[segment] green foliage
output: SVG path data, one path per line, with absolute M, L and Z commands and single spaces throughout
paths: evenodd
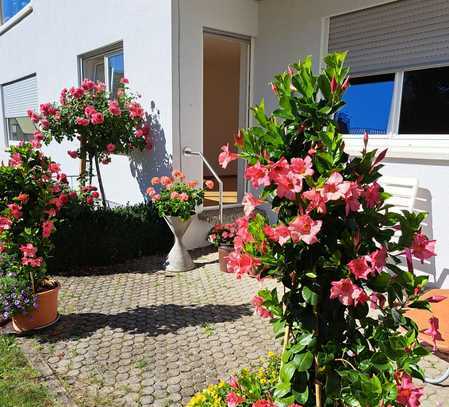
M 94 266 L 102 266 L 114 264 L 138 257 L 168 252 L 173 243 L 172 236 L 165 221 L 159 217 L 154 207 L 150 204 L 144 204 L 132 205 L 110 209 L 99 208 L 95 209 L 89 206 L 74 201 L 61 211 L 63 220 L 54 236 L 55 248 L 49 261 L 49 270 L 56 274 L 76 273 L 79 268 Z
M 257 125 L 242 131 L 241 156 L 253 167 L 257 177 L 269 176 L 269 182 L 264 181 L 261 197 L 270 202 L 278 217 L 277 225 L 267 225 L 265 220 L 257 216 L 250 217 L 248 227 L 237 232 L 239 246 L 232 257 L 232 268 L 241 274 L 245 272 L 276 278 L 285 286 L 285 292 L 280 300 L 276 291 L 259 291 L 264 307 L 271 312 L 274 331 L 279 338 L 287 328 L 288 340 L 285 344 L 279 378 L 274 393 L 278 406 L 287 406 L 295 402 L 308 407 L 316 406 L 321 394 L 322 406 L 338 406 L 371 407 L 383 405 L 398 406 L 405 402 L 396 396 L 404 375 L 422 378 L 417 362 L 426 353 L 417 340 L 417 327 L 405 314 L 409 308 L 429 308 L 428 302 L 419 298 L 427 279 L 414 275 L 412 264 L 406 269 L 399 265 L 399 255 L 405 252 L 412 253 L 416 237 L 419 233 L 425 245 L 433 246 L 421 232 L 421 223 L 426 215 L 408 212 L 394 213 L 386 201 L 389 196 L 376 182 L 381 176 L 381 162 L 387 152 L 363 150 L 360 156 L 352 158 L 345 153 L 343 137 L 338 131 L 334 115 L 344 104 L 342 96 L 349 85 L 349 69 L 344 66 L 345 53 L 337 53 L 326 56 L 324 70 L 317 75 L 312 72 L 312 59 L 308 58 L 290 66 L 288 72 L 277 75 L 271 86 L 278 100 L 278 108 L 267 116 L 263 101 L 252 109 Z M 367 275 L 358 275 L 351 261 L 366 262 Z M 294 160 L 310 170 L 294 169 Z M 376 309 L 376 315 L 369 312 L 370 303 Z M 374 256 L 379 256 L 379 262 L 375 264 Z M 260 264 L 256 271 L 251 264 Z M 423 254 L 413 252 L 418 259 Z

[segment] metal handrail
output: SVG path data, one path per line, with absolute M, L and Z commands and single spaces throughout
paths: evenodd
M 197 151 L 192 151 L 191 147 L 184 147 L 183 152 L 184 156 L 199 156 L 206 165 L 211 172 L 215 179 L 216 179 L 219 186 L 219 222 L 223 224 L 223 182 L 219 176 L 217 174 L 214 169 L 201 152 Z

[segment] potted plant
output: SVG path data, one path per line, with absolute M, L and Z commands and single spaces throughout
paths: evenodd
M 418 342 L 418 326 L 406 314 L 411 308 L 430 309 L 430 303 L 440 301 L 445 298 L 422 299 L 428 276 L 414 274 L 413 259 L 423 261 L 435 255 L 435 241 L 427 239 L 420 226 L 426 214 L 394 211 L 388 203 L 389 196 L 378 183 L 386 151 L 367 151 L 368 135 L 363 136 L 364 147 L 359 156 L 351 157 L 345 152 L 343 136 L 338 132 L 335 114 L 344 104 L 342 96 L 349 85 L 348 68 L 344 66 L 345 53 L 336 53 L 326 57 L 324 70 L 317 75 L 313 73 L 311 58 L 306 58 L 275 77 L 271 87 L 280 105 L 269 116 L 265 112 L 263 102 L 253 108 L 257 126 L 241 132 L 242 136 L 237 142 L 240 154 L 233 153 L 225 146 L 219 160 L 224 164 L 239 157 L 247 160 L 246 178 L 262 191 L 259 199 L 270 203 L 278 219 L 271 224 L 259 214 L 251 217 L 255 204 L 247 207 L 246 215 L 238 223 L 233 252 L 228 256 L 228 268 L 240 278 L 246 274 L 276 278 L 283 287 L 282 294 L 275 289 L 259 291 L 252 302 L 260 316 L 270 318 L 276 335 L 283 338 L 283 348 L 277 381 L 255 402 L 247 400 L 244 393 L 237 393 L 239 400 L 233 396 L 232 405 L 245 407 L 301 405 L 307 407 L 342 406 L 419 406 L 424 389 L 413 382 L 413 378 L 423 379 L 423 373 L 418 363 L 429 352 Z M 432 319 L 431 327 L 427 331 L 436 343 L 441 337 L 436 320 Z M 200 397 L 195 406 L 208 407 L 208 401 Z M 407 260 L 402 265 L 401 256 Z
M 51 238 L 55 228 L 59 211 L 74 194 L 68 192 L 66 175 L 60 171 L 60 166 L 38 150 L 40 143 L 39 134 L 32 142 L 9 148 L 10 159 L 8 166 L 0 165 L 0 310 L 4 319 L 12 318 L 14 329 L 21 332 L 44 327 L 54 323 L 57 318 L 57 310 L 59 283 L 47 274 L 46 262 L 52 247 Z
M 147 189 L 147 193 L 158 211 L 159 215 L 165 219 L 174 236 L 175 240 L 174 244 L 168 255 L 167 260 L 166 269 L 170 271 L 186 271 L 194 268 L 193 260 L 183 244 L 182 238 L 191 224 L 192 217 L 196 212 L 196 208 L 202 204 L 204 196 L 204 188 L 197 188 L 197 181 L 185 181 L 185 175 L 179 170 L 174 170 L 171 176 L 153 177 L 151 181 L 152 186 Z M 213 181 L 205 181 L 206 188 L 213 189 Z
M 38 112 L 28 111 L 28 115 L 41 131 L 43 141 L 47 144 L 54 140 L 58 142 L 79 140 L 79 148 L 67 152 L 70 157 L 76 159 L 81 158 L 80 179 L 82 184 L 92 184 L 93 168 L 94 164 L 103 203 L 106 207 L 106 197 L 101 175 L 100 164 L 106 165 L 110 162 L 112 154 L 128 154 L 136 149 L 142 151 L 146 148 L 152 149 L 152 145 L 149 124 L 144 110 L 138 101 L 138 97 L 129 91 L 129 83 L 126 78 L 122 78 L 116 96 L 107 92 L 105 83 L 84 79 L 80 87 L 63 88 L 60 94 L 59 102 L 41 104 Z
M 220 271 L 227 272 L 227 257 L 233 250 L 234 239 L 236 236 L 236 225 L 232 223 L 226 224 L 216 224 L 210 231 L 208 235 L 208 241 L 214 245 L 218 250 Z

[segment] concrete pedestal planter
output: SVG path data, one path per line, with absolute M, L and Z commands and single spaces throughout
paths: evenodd
M 225 272 L 227 272 L 227 256 L 234 250 L 232 246 L 226 245 L 220 245 L 218 248 L 219 261 L 220 271 Z
M 195 267 L 192 259 L 185 247 L 183 243 L 182 238 L 192 222 L 192 217 L 185 221 L 179 217 L 165 216 L 165 219 L 174 236 L 175 242 L 167 258 L 166 265 L 166 270 L 171 271 L 187 271 L 192 269 Z
M 37 293 L 37 307 L 26 314 L 22 315 L 15 315 L 12 319 L 13 328 L 18 332 L 24 332 L 47 327 L 58 321 L 58 296 L 60 288 L 59 282 L 56 287 L 42 292 Z

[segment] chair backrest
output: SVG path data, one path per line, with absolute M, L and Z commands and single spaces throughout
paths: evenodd
M 386 192 L 392 195 L 387 203 L 395 206 L 392 209 L 396 211 L 405 210 L 412 211 L 415 209 L 415 205 L 418 189 L 418 179 L 411 177 L 404 177 L 382 176 L 379 180 L 379 182 Z

